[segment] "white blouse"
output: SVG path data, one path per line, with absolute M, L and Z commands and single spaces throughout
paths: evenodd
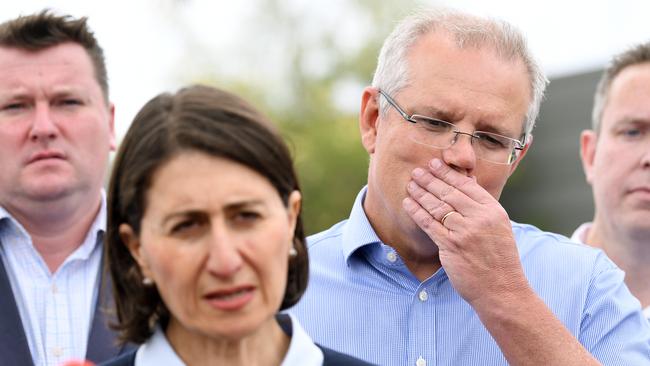
M 323 354 L 293 316 L 289 315 L 292 323 L 292 334 L 288 351 L 280 366 L 321 366 L 323 362 Z M 134 366 L 185 366 L 185 364 L 174 351 L 161 328 L 157 327 L 154 333 L 137 351 Z

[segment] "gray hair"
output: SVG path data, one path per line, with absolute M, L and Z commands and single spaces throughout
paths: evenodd
M 408 66 L 407 57 L 410 49 L 420 37 L 433 31 L 442 29 L 452 35 L 458 47 L 463 48 L 488 46 L 494 49 L 500 57 L 510 60 L 518 58 L 522 60 L 529 74 L 531 93 L 531 101 L 526 114 L 524 124 L 524 132 L 526 137 L 531 133 L 538 115 L 540 106 L 548 80 L 532 55 L 521 32 L 512 25 L 504 21 L 480 17 L 445 8 L 438 8 L 427 10 L 419 11 L 401 21 L 386 39 L 379 54 L 377 67 L 372 82 L 372 86 L 381 89 L 390 95 L 394 95 L 409 84 Z M 380 113 L 385 114 L 389 108 L 386 100 L 380 99 Z
M 649 41 L 630 48 L 623 52 L 613 57 L 604 72 L 598 84 L 594 98 L 594 102 L 592 114 L 592 127 L 594 131 L 599 132 L 603 113 L 608 99 L 609 91 L 614 80 L 625 68 L 643 63 L 650 62 L 650 41 Z

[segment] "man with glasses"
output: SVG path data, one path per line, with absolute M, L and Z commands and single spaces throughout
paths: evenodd
M 625 282 L 644 307 L 644 315 L 650 320 L 650 41 L 631 48 L 616 56 L 604 72 L 595 94 L 592 122 L 592 129 L 584 131 L 581 136 L 581 158 L 588 183 L 592 185 L 595 207 L 594 221 L 581 225 L 571 238 L 601 249 L 626 273 Z
M 599 251 L 572 243 L 566 238 L 510 221 L 498 199 L 509 176 L 514 172 L 532 142 L 532 129 L 547 82 L 518 31 L 506 23 L 446 10 L 420 12 L 402 21 L 384 42 L 371 88 L 364 89 L 359 117 L 362 143 L 370 157 L 368 184 L 358 195 L 349 219 L 309 238 L 310 283 L 303 299 L 292 311 L 318 343 L 382 365 L 598 365 L 650 365 L 650 330 L 638 304 L 622 281 L 623 273 Z

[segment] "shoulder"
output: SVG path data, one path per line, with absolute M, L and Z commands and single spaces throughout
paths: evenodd
M 318 344 L 317 345 L 323 353 L 324 358 L 323 361 L 323 366 L 361 366 L 367 366 L 374 365 L 356 358 L 333 350 L 322 346 Z
M 573 261 L 585 261 L 595 264 L 605 258 L 601 250 L 582 243 L 577 242 L 565 236 L 558 234 L 541 230 L 533 225 L 523 224 L 512 222 L 513 233 L 522 259 L 530 256 L 537 257 L 557 256 L 559 255 L 564 256 Z
M 121 355 L 108 361 L 102 363 L 98 366 L 130 366 L 134 365 L 137 348 L 134 348 L 128 352 Z
M 333 241 L 340 240 L 347 220 L 344 220 L 340 222 L 325 230 L 315 234 L 311 235 L 307 238 L 308 247 L 311 251 L 315 247 L 320 247 L 325 246 L 329 244 Z

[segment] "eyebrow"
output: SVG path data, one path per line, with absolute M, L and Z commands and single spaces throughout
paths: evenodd
M 176 218 L 183 217 L 195 217 L 200 216 L 205 214 L 206 210 L 202 209 L 188 209 L 174 212 L 164 215 L 161 224 L 164 226 L 170 221 Z M 265 206 L 263 200 L 256 199 L 254 200 L 247 200 L 230 203 L 225 205 L 225 211 L 234 211 L 249 207 Z
M 415 114 L 441 120 L 452 123 L 460 119 L 460 113 L 455 113 L 445 110 L 431 106 L 417 106 L 413 109 L 418 111 L 412 114 Z
M 524 134 L 522 130 L 521 134 L 518 136 L 520 137 L 515 137 L 516 133 L 511 133 L 511 131 L 507 131 L 489 124 L 487 124 L 483 122 L 479 122 L 478 126 L 476 131 L 479 131 L 488 132 L 511 138 L 519 141 Z
M 628 116 L 624 116 L 624 117 L 618 120 L 615 126 L 618 125 L 623 124 L 630 125 L 628 124 L 645 125 L 650 125 L 650 118 L 640 117 Z

